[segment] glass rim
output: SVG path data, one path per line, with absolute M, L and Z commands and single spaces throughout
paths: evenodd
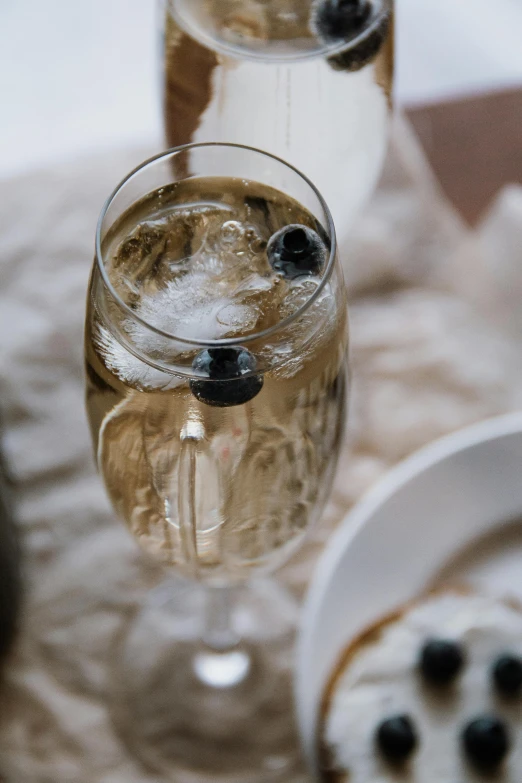
M 325 43 L 321 46 L 310 50 L 301 52 L 277 53 L 269 58 L 270 62 L 288 63 L 295 62 L 302 62 L 326 56 L 335 57 L 350 48 L 354 48 L 366 38 L 375 32 L 392 11 L 394 0 L 381 0 L 382 6 L 375 14 L 371 23 L 364 31 L 350 39 L 339 42 Z M 226 56 L 260 62 L 266 62 L 268 58 L 263 54 L 254 49 L 230 43 L 226 44 L 205 33 L 204 39 L 205 43 L 212 44 L 210 47 L 213 51 Z M 190 34 L 194 32 L 190 25 L 186 24 L 174 7 L 176 0 L 160 0 L 168 9 L 185 34 Z
M 286 328 L 303 315 L 320 296 L 329 280 L 335 267 L 337 252 L 337 241 L 334 222 L 331 212 L 321 193 L 309 178 L 292 165 L 272 154 L 250 146 L 231 143 L 211 142 L 192 143 L 168 149 L 149 158 L 137 166 L 121 180 L 104 203 L 97 224 L 95 245 L 97 266 L 104 284 L 117 305 L 134 321 L 163 338 L 188 345 L 200 347 L 215 347 L 238 346 L 264 339 Z M 125 185 L 135 176 L 152 164 L 160 160 L 169 158 L 188 150 L 213 147 L 238 149 L 254 153 L 276 161 L 295 173 L 309 186 L 318 199 L 326 217 L 326 228 L 330 241 L 329 257 L 321 281 L 310 298 L 292 314 L 271 327 L 250 335 L 218 339 L 207 339 L 183 337 L 163 330 L 149 323 L 138 315 L 131 307 L 124 302 L 112 284 L 104 263 L 102 248 L 102 235 L 104 223 L 109 209 Z

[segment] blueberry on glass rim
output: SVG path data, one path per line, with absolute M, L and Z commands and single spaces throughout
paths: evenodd
M 465 661 L 465 656 L 461 645 L 454 641 L 442 639 L 431 639 L 426 642 L 421 651 L 419 665 L 420 670 L 423 677 L 429 684 L 437 686 L 446 686 L 453 682 L 461 671 Z
M 327 258 L 327 248 L 317 233 L 312 229 L 302 225 L 294 224 L 285 227 L 272 236 L 267 247 L 267 254 L 269 262 L 273 269 L 287 279 L 293 279 L 302 276 L 319 274 L 324 266 Z
M 463 748 L 468 759 L 478 769 L 491 770 L 499 766 L 506 756 L 510 748 L 510 738 L 504 722 L 494 716 L 485 715 L 472 720 L 465 728 L 462 735 Z
M 369 0 L 319 0 L 315 13 L 314 23 L 318 33 L 321 38 L 334 41 L 348 39 L 360 33 L 371 15 L 372 7 Z
M 384 720 L 379 726 L 376 733 L 376 740 L 378 748 L 387 760 L 396 763 L 401 763 L 406 761 L 416 749 L 418 742 L 417 734 L 412 719 L 407 715 L 397 715 Z
M 254 374 L 257 368 L 255 357 L 245 348 L 235 347 L 217 347 L 203 350 L 195 358 L 193 362 L 193 369 L 200 374 L 204 374 L 206 378 L 191 379 L 190 384 L 191 391 L 199 401 L 214 407 L 230 407 L 245 404 L 258 395 L 263 386 L 263 376 Z

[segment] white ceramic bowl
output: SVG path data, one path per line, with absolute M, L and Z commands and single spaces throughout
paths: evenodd
M 326 683 L 343 650 L 357 634 L 428 587 L 450 559 L 479 537 L 522 515 L 522 414 L 512 414 L 487 421 L 436 442 L 403 462 L 378 483 L 350 513 L 333 536 L 320 561 L 305 604 L 298 647 L 296 690 L 299 724 L 306 755 L 313 769 L 317 770 L 316 742 L 318 712 Z M 522 552 L 519 570 L 522 582 Z

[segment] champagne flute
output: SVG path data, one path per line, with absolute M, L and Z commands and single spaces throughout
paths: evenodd
M 132 751 L 168 778 L 204 781 L 286 779 L 298 763 L 289 674 L 296 610 L 291 598 L 266 575 L 290 558 L 321 514 L 331 488 L 342 434 L 346 399 L 347 340 L 346 303 L 332 219 L 324 200 L 311 182 L 284 161 L 254 149 L 230 144 L 200 144 L 175 149 L 147 161 L 122 181 L 104 206 L 98 226 L 95 261 L 89 287 L 86 330 L 87 407 L 97 462 L 113 506 L 145 551 L 186 580 L 170 578 L 148 598 L 127 629 L 118 660 L 114 702 L 116 720 Z
M 320 189 L 331 208 L 337 232 L 341 257 L 348 264 L 350 239 L 356 217 L 375 187 L 385 156 L 391 104 L 394 53 L 393 14 L 394 0 L 158 0 L 161 30 L 161 72 L 165 131 L 169 147 L 194 142 L 218 141 L 252 145 L 283 158 L 307 175 Z

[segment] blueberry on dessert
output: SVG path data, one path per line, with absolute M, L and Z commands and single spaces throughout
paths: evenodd
M 505 654 L 498 658 L 493 666 L 492 673 L 492 678 L 496 689 L 502 696 L 512 698 L 520 695 L 522 691 L 522 659 L 517 656 L 509 654 Z
M 412 719 L 407 715 L 398 715 L 389 718 L 382 722 L 377 730 L 376 737 L 377 746 L 385 758 L 389 761 L 396 763 L 405 762 L 412 754 L 416 748 L 418 743 L 417 734 Z
M 327 255 L 326 247 L 317 233 L 310 228 L 300 225 L 289 225 L 273 235 L 268 244 L 267 253 L 269 262 L 273 269 L 287 279 L 293 279 L 305 275 L 315 275 L 319 274 L 325 263 Z
M 190 384 L 191 391 L 199 401 L 214 407 L 231 407 L 247 403 L 255 397 L 261 391 L 263 384 L 263 376 L 255 374 L 257 365 L 253 355 L 244 348 L 231 347 L 231 348 L 218 347 L 204 350 L 197 355 L 193 362 L 193 369 L 199 374 L 207 377 L 200 379 L 191 379 Z
M 468 724 L 463 732 L 462 739 L 464 750 L 468 759 L 472 764 L 480 769 L 490 770 L 499 766 L 506 756 L 510 747 L 509 735 L 505 724 L 498 718 L 486 715 L 475 719 Z
M 457 677 L 461 671 L 464 664 L 465 658 L 462 648 L 459 644 L 451 640 L 437 639 L 431 639 L 426 642 L 421 651 L 419 667 L 425 681 L 432 685 L 439 686 L 446 686 L 451 684 Z

